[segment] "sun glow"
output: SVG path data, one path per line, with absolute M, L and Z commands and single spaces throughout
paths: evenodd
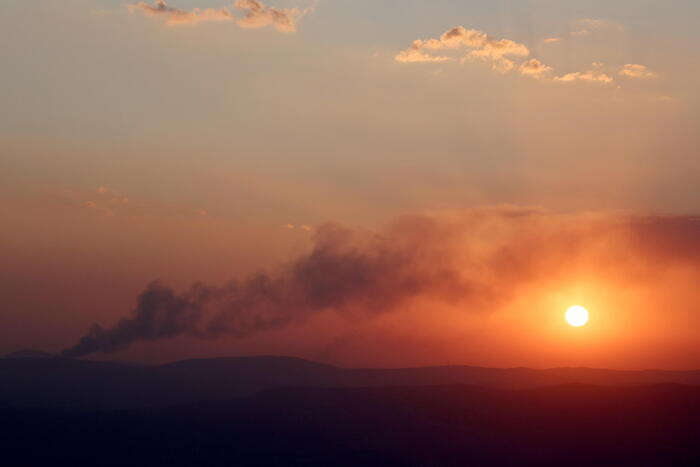
M 585 308 L 581 306 L 575 305 L 568 308 L 565 314 L 565 319 L 571 326 L 578 327 L 584 326 L 588 321 L 589 317 L 589 313 Z

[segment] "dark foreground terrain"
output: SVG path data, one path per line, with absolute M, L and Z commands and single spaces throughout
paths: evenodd
M 0 360 L 0 394 L 1 446 L 4 465 L 163 465 L 180 466 L 317 465 L 321 466 L 418 465 L 700 465 L 700 386 L 694 385 L 697 372 L 611 372 L 583 369 L 537 370 L 495 370 L 461 367 L 396 370 L 345 370 L 295 359 L 261 358 L 187 361 L 160 367 L 137 367 L 32 356 Z

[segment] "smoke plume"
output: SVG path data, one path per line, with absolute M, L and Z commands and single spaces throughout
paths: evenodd
M 465 312 L 489 310 L 506 301 L 524 284 L 546 280 L 571 271 L 582 273 L 589 269 L 598 277 L 613 280 L 658 272 L 668 265 L 683 263 L 696 267 L 700 258 L 700 221 L 690 217 L 661 217 L 639 218 L 589 214 L 559 215 L 531 209 L 505 207 L 478 209 L 447 214 L 410 216 L 399 219 L 380 233 L 362 232 L 331 223 L 318 227 L 312 250 L 273 274 L 259 274 L 220 286 L 210 286 L 199 283 L 180 293 L 158 282 L 150 283 L 140 295 L 131 316 L 122 319 L 110 329 L 95 325 L 73 346 L 63 351 L 63 356 L 78 357 L 98 352 L 109 353 L 123 349 L 138 341 L 151 341 L 185 335 L 205 339 L 226 335 L 238 338 L 303 322 L 312 315 L 325 311 L 331 311 L 363 319 L 379 313 L 391 312 L 418 298 L 457 306 Z
M 318 229 L 313 250 L 274 275 L 258 274 L 239 282 L 234 281 L 218 288 L 197 283 L 181 294 L 158 282 L 149 284 L 139 297 L 132 316 L 121 320 L 114 327 L 107 329 L 95 324 L 77 344 L 63 352 L 64 356 L 76 357 L 98 352 L 110 353 L 124 348 L 137 341 L 154 340 L 182 335 L 211 338 L 225 334 L 237 337 L 244 337 L 260 331 L 283 327 L 295 321 L 303 321 L 308 315 L 329 309 L 347 312 L 375 313 L 393 309 L 401 302 L 430 289 L 432 294 L 447 298 L 464 290 L 453 267 L 439 260 L 429 268 L 423 255 L 436 259 L 434 254 L 428 252 L 432 245 L 422 246 L 413 242 L 396 245 L 391 237 L 371 236 L 359 239 L 356 233 L 331 223 Z

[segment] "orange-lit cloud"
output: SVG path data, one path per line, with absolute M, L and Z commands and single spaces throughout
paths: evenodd
M 395 61 L 407 63 L 455 61 L 457 57 L 428 53 L 432 51 L 455 51 L 468 49 L 467 53 L 461 56 L 461 61 L 478 59 L 489 62 L 494 70 L 505 72 L 515 69 L 515 63 L 507 57 L 520 57 L 529 55 L 529 50 L 525 45 L 508 39 L 495 39 L 482 31 L 471 29 L 467 29 L 462 26 L 458 26 L 447 31 L 438 38 L 432 38 L 424 40 L 420 39 L 414 41 L 411 47 L 400 52 L 395 57 Z
M 546 38 L 542 41 L 547 44 L 560 42 L 561 40 L 561 38 L 557 37 L 549 37 L 551 38 Z
M 538 79 L 544 78 L 553 71 L 553 68 L 544 64 L 538 60 L 533 58 L 522 63 L 519 68 L 519 72 L 524 75 L 532 77 Z
M 506 38 L 496 39 L 484 32 L 476 29 L 467 29 L 461 25 L 447 31 L 437 38 L 415 40 L 409 48 L 398 53 L 394 58 L 400 62 L 441 62 L 455 60 L 452 56 L 431 54 L 427 51 L 452 51 L 464 49 L 471 49 L 461 59 L 477 58 L 489 61 L 495 70 L 508 71 L 516 69 L 516 64 L 511 58 L 527 57 L 531 53 L 526 45 Z M 599 19 L 581 19 L 576 22 L 576 29 L 570 34 L 575 35 L 587 35 L 594 31 L 604 29 L 611 29 L 622 30 L 622 26 L 615 22 Z M 545 43 L 559 42 L 562 38 L 556 37 L 544 38 Z M 535 70 L 535 68 L 526 66 L 525 70 Z
M 625 64 L 622 68 L 618 73 L 620 75 L 629 78 L 635 78 L 650 79 L 658 77 L 658 74 L 650 69 L 644 65 L 638 64 Z
M 482 31 L 474 29 L 468 29 L 461 26 L 450 29 L 438 38 L 422 39 L 415 40 L 411 47 L 399 52 L 395 57 L 396 61 L 404 63 L 438 63 L 458 60 L 454 55 L 447 55 L 446 52 L 468 50 L 461 57 L 460 61 L 481 60 L 489 63 L 494 71 L 504 74 L 517 70 L 521 75 L 541 80 L 568 82 L 586 82 L 611 83 L 614 78 L 600 70 L 602 65 L 596 63 L 591 70 L 580 72 L 573 72 L 552 78 L 554 68 L 535 58 L 523 60 L 531 54 L 526 45 L 507 39 L 494 39 Z M 441 54 L 431 53 L 439 50 Z
M 297 225 L 290 223 L 283 225 L 284 228 L 289 230 L 293 230 L 297 229 L 306 232 L 310 232 L 314 229 L 311 226 L 307 225 Z
M 196 24 L 203 22 L 230 21 L 235 20 L 235 16 L 225 7 L 219 8 L 207 8 L 203 9 L 195 8 L 191 11 L 185 11 L 174 7 L 168 6 L 164 0 L 156 0 L 155 4 L 151 5 L 145 2 L 126 5 L 130 12 L 140 11 L 148 16 L 161 16 L 166 18 L 166 24 L 173 25 Z
M 233 8 L 241 11 L 243 16 L 237 16 L 232 13 L 231 9 L 226 7 L 202 9 L 198 8 L 188 11 L 169 6 L 164 0 L 156 0 L 155 4 L 151 5 L 145 2 L 127 5 L 130 12 L 140 11 L 148 16 L 161 16 L 165 18 L 168 25 L 194 25 L 204 22 L 234 22 L 242 28 L 259 28 L 271 26 L 281 32 L 296 32 L 297 21 L 309 10 L 301 11 L 297 8 L 287 9 L 281 9 L 267 6 L 257 0 L 238 0 L 233 4 Z
M 574 72 L 555 77 L 554 80 L 560 82 L 568 83 L 579 82 L 583 82 L 603 84 L 609 84 L 615 81 L 613 77 L 603 71 L 603 64 L 595 61 L 590 69 L 582 72 Z
M 395 61 L 403 63 L 435 63 L 482 60 L 490 64 L 493 70 L 502 74 L 513 72 L 545 82 L 610 84 L 615 82 L 615 72 L 605 70 L 602 63 L 594 62 L 590 69 L 555 74 L 555 67 L 536 58 L 530 58 L 530 51 L 526 45 L 509 39 L 496 39 L 477 29 L 467 29 L 460 25 L 447 31 L 437 38 L 418 39 L 408 48 L 401 51 L 394 56 Z M 601 30 L 624 31 L 623 25 L 610 20 L 585 18 L 575 22 L 571 36 L 585 36 Z M 649 79 L 658 77 L 657 73 L 651 70 L 647 66 L 638 64 L 627 64 L 615 71 L 618 75 L 627 78 L 640 78 Z M 543 38 L 544 43 L 560 42 L 563 38 L 557 37 Z
M 398 53 L 395 57 L 396 61 L 404 63 L 424 63 L 454 61 L 453 57 L 434 55 L 428 54 L 420 50 L 419 41 L 415 41 L 414 46 Z
M 236 8 L 245 12 L 244 16 L 237 21 L 238 25 L 245 28 L 258 28 L 265 27 L 269 25 L 274 27 L 281 32 L 292 32 L 296 31 L 296 23 L 298 18 L 302 16 L 302 12 L 296 8 L 290 9 L 280 9 L 266 6 L 257 0 L 237 0 L 234 5 Z

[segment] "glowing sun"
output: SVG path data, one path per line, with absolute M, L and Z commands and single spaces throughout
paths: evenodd
M 576 305 L 568 308 L 565 314 L 565 319 L 571 326 L 578 327 L 584 326 L 588 322 L 589 316 L 588 311 L 584 307 Z

